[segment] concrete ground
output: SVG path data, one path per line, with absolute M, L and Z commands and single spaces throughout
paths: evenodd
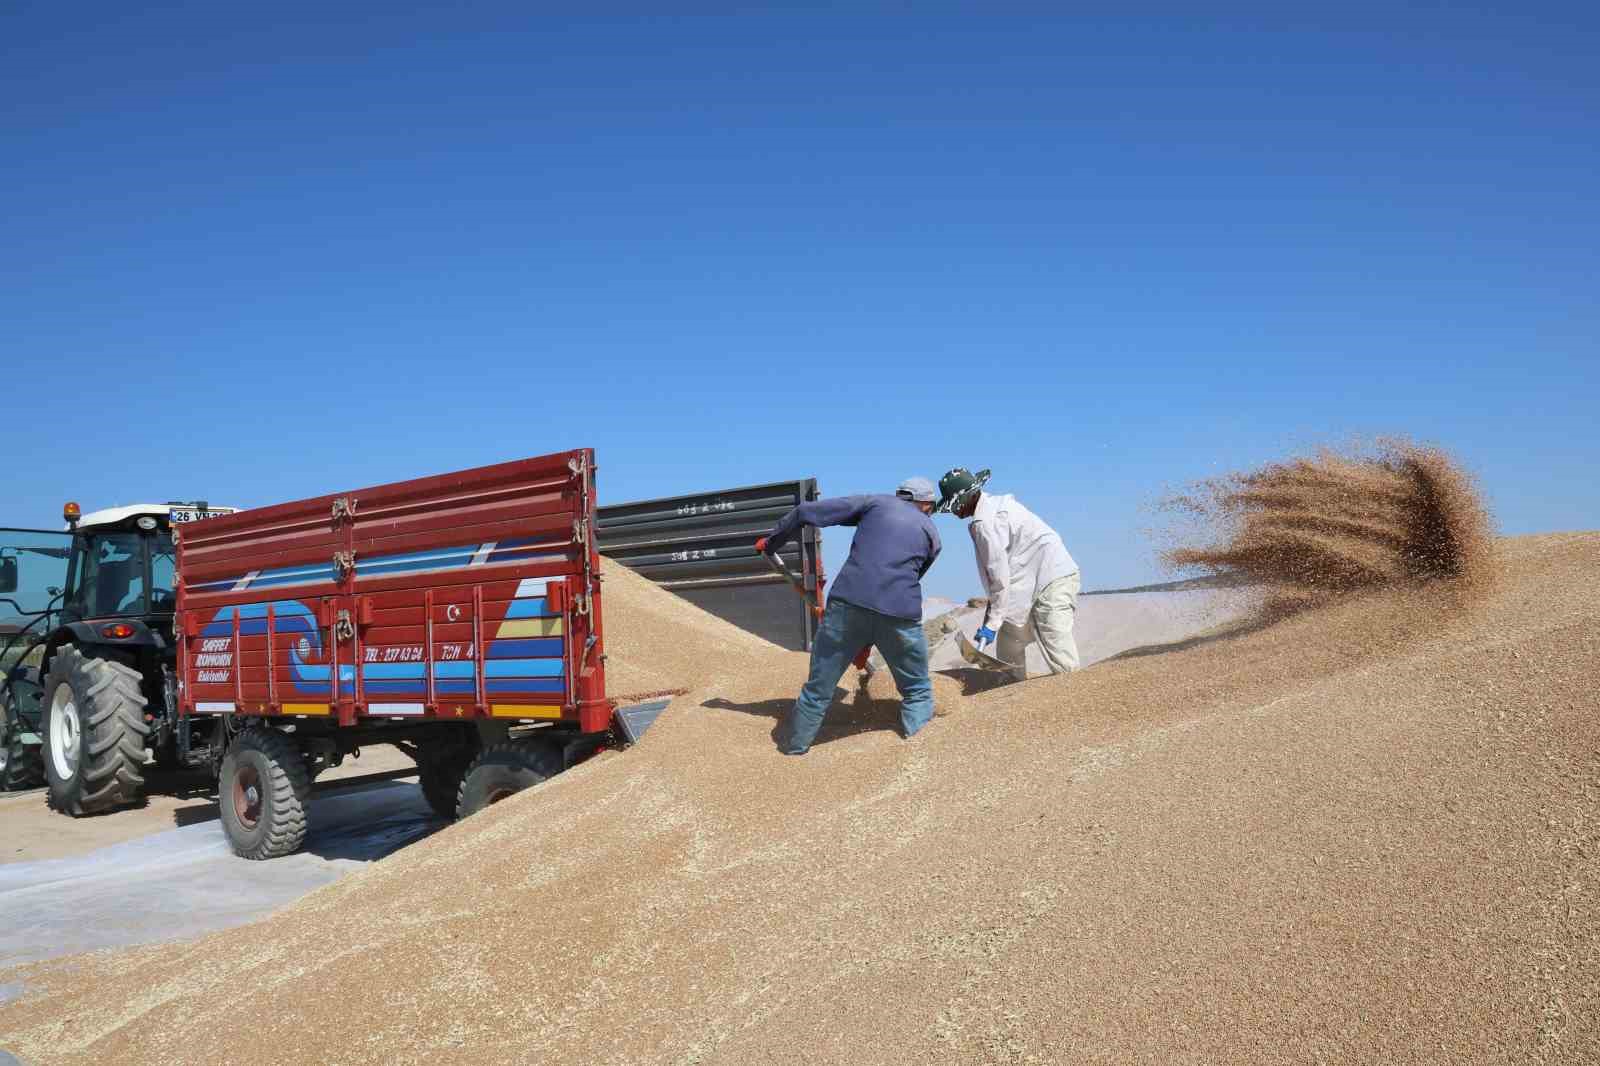
M 71 857 L 161 831 L 218 819 L 215 793 L 201 776 L 152 777 L 144 806 L 83 818 L 70 818 L 48 809 L 43 788 L 16 793 L 0 793 L 0 865 Z M 317 777 L 318 787 L 344 780 L 383 772 L 416 775 L 412 760 L 388 744 L 365 748 L 359 758 L 349 758 L 340 766 Z
M 395 749 L 381 745 L 321 777 L 309 805 L 311 827 L 304 848 L 294 856 L 254 863 L 232 855 L 218 820 L 216 800 L 205 782 L 188 779 L 157 782 L 145 807 L 73 820 L 46 808 L 43 790 L 0 796 L 0 834 L 6 853 L 0 872 L 0 966 L 90 950 L 184 938 L 248 922 L 446 825 L 422 800 L 411 761 Z

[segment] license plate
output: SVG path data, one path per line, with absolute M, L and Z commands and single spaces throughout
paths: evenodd
M 234 513 L 232 509 L 213 509 L 201 510 L 190 508 L 174 508 L 169 511 L 169 521 L 174 524 L 192 522 L 216 516 Z

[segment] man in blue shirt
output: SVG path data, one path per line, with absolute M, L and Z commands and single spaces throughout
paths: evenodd
M 913 477 L 902 483 L 894 495 L 863 495 L 825 499 L 802 504 L 788 513 L 756 548 L 773 553 L 803 525 L 818 527 L 845 525 L 857 527 L 848 558 L 835 581 L 811 652 L 810 675 L 791 711 L 774 735 L 783 754 L 801 755 L 808 751 L 832 701 L 835 686 L 849 664 L 864 649 L 876 646 L 890 669 L 902 699 L 902 734 L 909 739 L 933 717 L 933 702 L 926 641 L 921 627 L 922 599 L 920 581 L 941 551 L 941 542 L 930 516 L 938 495 L 931 480 Z

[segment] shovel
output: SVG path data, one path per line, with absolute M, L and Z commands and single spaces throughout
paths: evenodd
M 776 553 L 766 551 L 766 540 L 763 538 L 757 541 L 757 550 L 773 569 L 786 578 L 797 594 L 801 596 L 820 625 L 824 610 L 812 592 L 807 590 L 803 582 Z M 858 670 L 869 670 L 869 658 L 873 648 L 869 644 L 854 657 L 853 664 Z
M 958 629 L 956 633 L 960 653 L 964 660 L 980 669 L 988 671 L 1010 673 L 1013 669 L 1011 665 L 979 649 L 963 629 Z

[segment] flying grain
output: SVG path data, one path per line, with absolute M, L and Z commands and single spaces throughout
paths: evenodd
M 1444 580 L 1462 601 L 1478 597 L 1488 589 L 1494 575 L 1490 515 L 1469 475 L 1444 451 L 1392 438 L 1367 453 L 1329 451 L 1206 482 L 1168 501 L 1169 508 L 1196 518 L 1211 543 L 1176 547 L 1163 554 L 1168 564 L 1262 585 L 1278 593 L 1279 603 L 1307 604 L 1374 589 Z

